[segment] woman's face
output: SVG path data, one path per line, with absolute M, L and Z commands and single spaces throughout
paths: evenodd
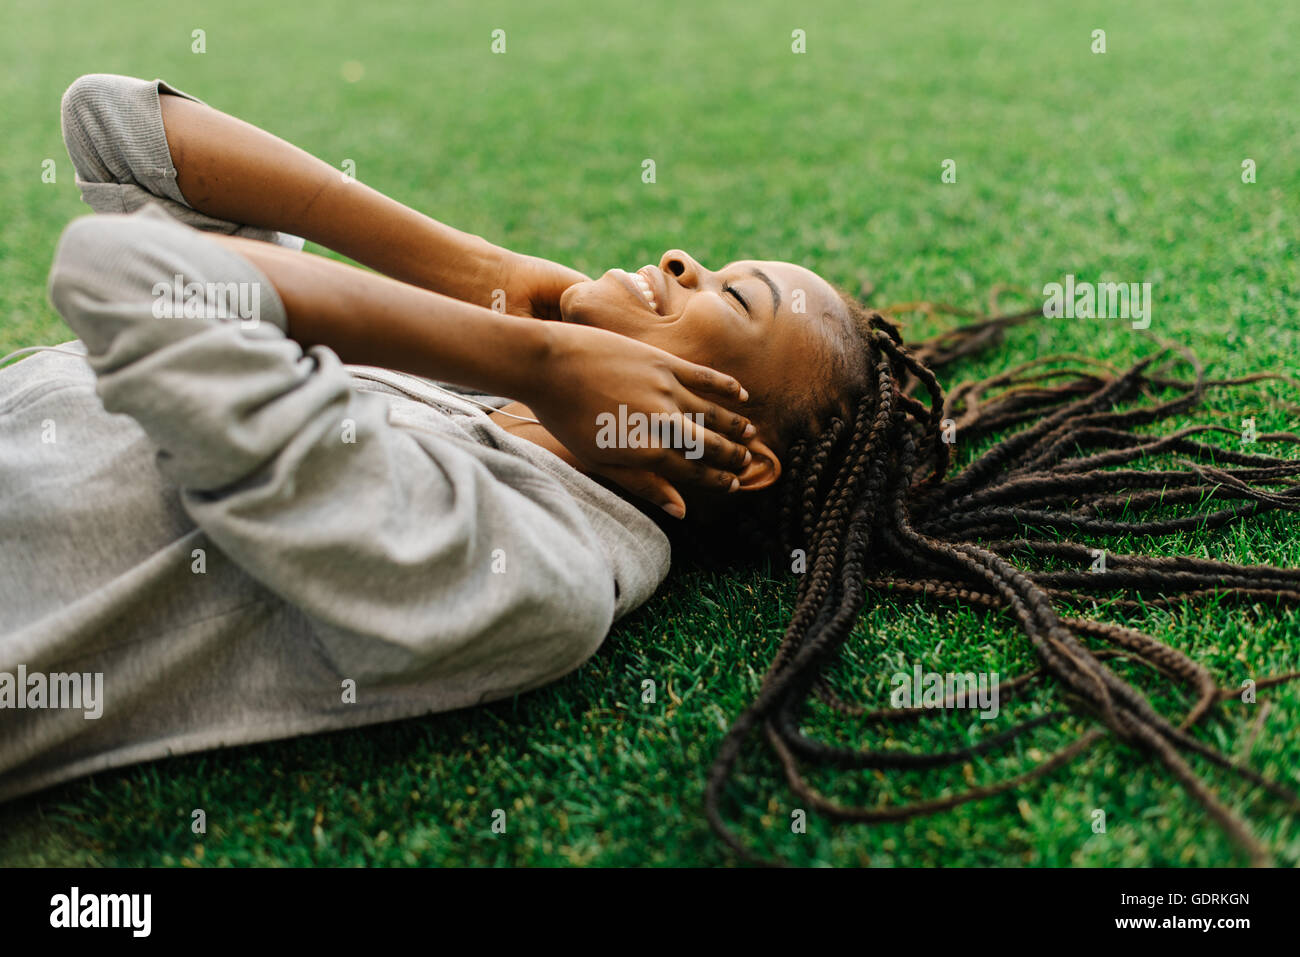
M 563 320 L 601 328 L 651 344 L 678 356 L 736 377 L 759 407 L 775 408 L 824 391 L 828 356 L 842 346 L 847 310 L 834 288 L 808 269 L 786 262 L 736 261 L 715 272 L 707 269 L 682 250 L 666 251 L 658 266 L 645 266 L 633 273 L 613 268 L 596 280 L 576 284 L 565 291 L 560 302 Z M 753 417 L 762 434 L 761 416 Z

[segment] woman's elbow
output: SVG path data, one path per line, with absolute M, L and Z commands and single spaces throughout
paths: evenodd
M 128 182 L 131 175 L 130 167 L 110 146 L 112 139 L 109 128 L 108 111 L 123 108 L 124 90 L 143 81 L 112 74 L 86 74 L 73 81 L 61 97 L 61 126 L 66 148 L 79 178 L 88 182 Z

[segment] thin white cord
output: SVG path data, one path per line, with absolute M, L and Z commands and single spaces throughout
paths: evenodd
M 429 379 L 420 378 L 407 373 L 393 370 L 388 370 L 392 374 L 404 379 L 410 379 L 416 381 L 423 387 L 432 389 L 457 399 L 469 402 L 490 413 L 498 412 L 509 417 L 531 424 L 541 424 L 539 420 L 514 414 L 482 402 L 467 395 L 447 389 Z M 385 380 L 377 379 L 369 374 L 361 373 L 361 377 L 372 379 L 390 387 L 397 388 L 405 394 L 419 401 L 424 402 L 425 398 L 414 391 L 397 386 Z
M 10 360 L 24 355 L 42 351 L 53 352 L 85 359 L 88 357 L 83 353 L 62 349 L 56 346 L 35 346 L 19 349 L 9 354 L 0 359 L 0 366 L 2 366 Z
M 498 413 L 527 423 L 536 424 L 541 424 L 539 420 L 514 414 L 479 401 L 467 395 L 449 390 L 443 390 L 458 398 L 462 399 L 478 406 L 489 413 Z

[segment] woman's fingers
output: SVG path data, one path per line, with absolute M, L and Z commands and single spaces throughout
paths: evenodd
M 678 405 L 692 416 L 703 416 L 702 422 L 707 435 L 704 463 L 724 468 L 741 469 L 749 460 L 749 451 L 742 445 L 756 434 L 756 428 L 745 415 L 710 400 L 710 396 L 722 399 L 728 406 L 748 402 L 748 393 L 734 377 L 694 363 L 678 360 L 679 364 L 674 367 L 674 374 L 687 391 L 678 398 Z M 687 417 L 694 425 L 700 420 Z
M 693 415 L 703 415 L 702 423 L 710 430 L 741 443 L 746 442 L 756 434 L 756 429 L 745 415 L 732 411 L 706 399 L 701 398 L 691 393 L 685 393 L 679 401 L 681 407 Z
M 742 403 L 748 401 L 749 396 L 738 380 L 731 376 L 708 367 L 700 365 L 675 357 L 673 371 L 679 382 L 692 392 L 734 402 Z
M 739 473 L 753 457 L 748 450 L 684 417 L 676 416 L 669 430 L 649 436 L 649 444 L 638 450 L 637 457 L 643 465 L 639 468 L 609 464 L 595 466 L 601 473 L 640 497 L 657 505 L 679 518 L 684 516 L 685 504 L 675 487 L 689 485 L 701 490 L 729 493 L 739 489 Z
M 674 415 L 668 428 L 650 435 L 646 455 L 647 465 L 653 472 L 675 484 L 688 484 L 700 489 L 730 492 L 738 488 L 738 472 L 748 464 L 752 457 L 749 450 L 710 430 L 699 425 L 688 416 Z
M 600 469 L 600 473 L 633 494 L 644 500 L 656 505 L 675 518 L 680 519 L 685 518 L 685 502 L 675 488 L 661 476 L 651 472 L 618 467 Z
M 744 446 L 709 428 L 687 417 L 682 425 L 683 447 L 683 459 L 690 468 L 691 474 L 699 476 L 704 480 L 689 479 L 695 484 L 714 485 L 713 479 L 718 477 L 707 473 L 722 470 L 737 472 L 749 464 L 752 458 L 750 451 Z M 687 477 L 679 474 L 682 479 Z
M 605 330 L 565 324 L 551 330 L 547 374 L 533 394 L 523 396 L 542 424 L 588 468 L 616 482 L 629 491 L 675 514 L 684 511 L 684 502 L 675 489 L 688 486 L 725 493 L 739 489 L 739 475 L 753 459 L 746 446 L 758 432 L 741 409 L 750 397 L 739 381 L 732 376 L 686 360 L 649 345 Z

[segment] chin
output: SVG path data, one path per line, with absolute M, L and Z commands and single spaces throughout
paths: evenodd
M 561 320 L 568 323 L 587 325 L 592 324 L 584 317 L 590 313 L 589 308 L 597 281 L 587 280 L 573 285 L 564 290 L 559 301 Z
M 587 283 L 579 282 L 565 289 L 562 293 L 559 300 L 559 305 L 561 317 L 561 321 L 570 322 L 571 320 L 575 296 L 579 294 L 579 288 Z
M 560 301 L 561 320 L 565 322 L 604 329 L 622 334 L 627 334 L 620 321 L 622 312 L 627 312 L 627 306 L 619 301 L 617 295 L 612 296 L 608 284 L 600 280 L 592 280 L 572 285 L 562 293 Z

